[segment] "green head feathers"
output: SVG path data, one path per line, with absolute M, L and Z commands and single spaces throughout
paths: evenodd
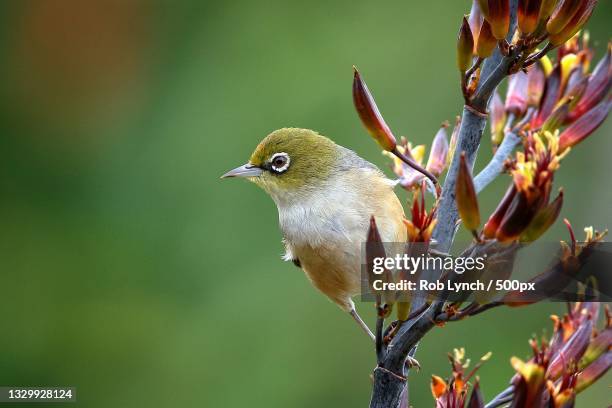
M 273 132 L 263 139 L 250 157 L 249 164 L 263 170 L 259 177 L 254 177 L 250 179 L 269 192 L 273 190 L 290 190 L 308 186 L 315 186 L 328 177 L 334 165 L 338 160 L 340 156 L 339 146 L 329 139 L 311 130 L 295 128 L 283 128 Z

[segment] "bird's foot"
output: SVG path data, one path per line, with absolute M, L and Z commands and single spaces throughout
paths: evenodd
M 419 370 L 421 369 L 421 365 L 420 365 L 419 361 L 414 358 L 410 356 L 408 356 L 405 362 L 405 365 L 407 369 L 410 369 L 416 367 L 418 371 Z

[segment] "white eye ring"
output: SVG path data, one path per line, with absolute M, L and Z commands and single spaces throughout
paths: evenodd
M 280 153 L 276 153 L 271 157 L 270 161 L 272 170 L 273 170 L 277 173 L 281 173 L 287 170 L 290 164 L 290 158 L 288 154 L 284 152 L 278 152 Z M 285 161 L 284 162 L 281 166 L 277 166 L 274 164 L 277 159 L 281 158 Z

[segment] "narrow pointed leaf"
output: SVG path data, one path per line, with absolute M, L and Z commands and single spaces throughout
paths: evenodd
M 356 68 L 354 70 L 353 93 L 353 99 L 355 107 L 360 117 L 362 122 L 370 134 L 383 149 L 387 151 L 393 151 L 397 144 L 395 137 L 384 120 L 365 82 L 361 77 Z
M 475 188 L 474 187 L 472 176 L 465 157 L 465 153 L 462 152 L 460 159 L 459 169 L 456 184 L 456 198 L 458 211 L 463 222 L 466 228 L 471 231 L 476 231 L 480 224 L 480 216 Z

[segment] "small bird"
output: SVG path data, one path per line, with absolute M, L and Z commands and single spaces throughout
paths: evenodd
M 404 212 L 400 201 L 393 190 L 396 182 L 389 179 L 374 165 L 360 157 L 354 152 L 311 130 L 295 128 L 284 128 L 272 132 L 260 142 L 247 163 L 228 172 L 220 178 L 243 177 L 253 182 L 269 194 L 276 204 L 286 252 L 283 259 L 292 262 L 303 270 L 313 285 L 345 311 L 349 313 L 366 333 L 373 339 L 373 334 L 357 312 L 352 298 L 361 291 L 361 281 L 362 245 L 366 239 L 371 216 L 375 217 L 382 242 L 405 242 L 407 231 L 403 222 Z

